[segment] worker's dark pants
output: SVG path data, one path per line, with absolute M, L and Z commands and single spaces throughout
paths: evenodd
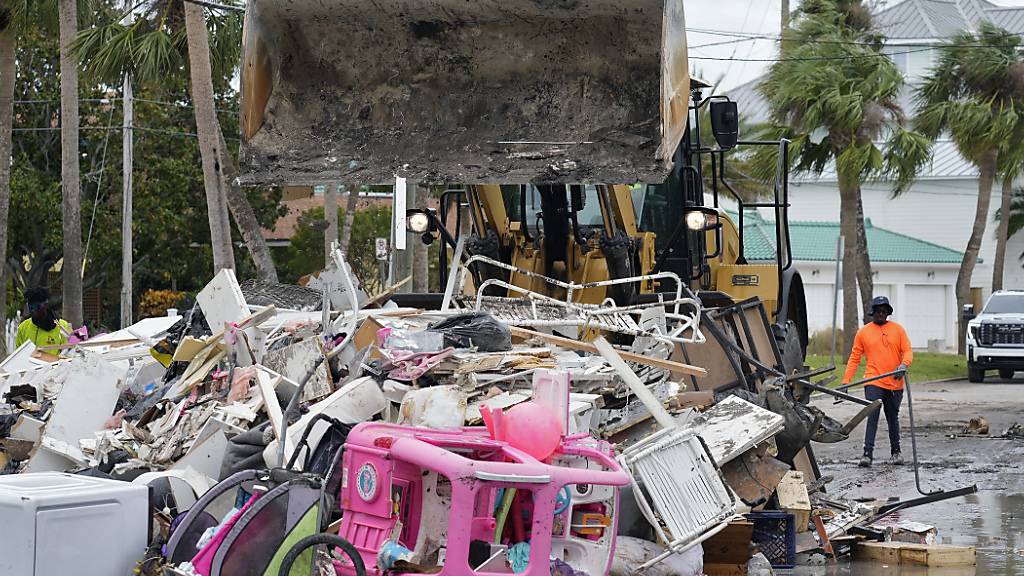
M 877 386 L 865 385 L 865 396 L 868 401 L 882 400 L 882 410 L 873 412 L 868 418 L 865 432 L 864 455 L 873 456 L 876 435 L 879 419 L 879 412 L 884 411 L 889 437 L 892 454 L 901 452 L 900 445 L 899 411 L 903 396 L 903 390 L 890 390 Z

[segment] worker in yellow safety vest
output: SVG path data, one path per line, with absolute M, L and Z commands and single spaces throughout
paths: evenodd
M 25 341 L 32 341 L 36 347 L 65 344 L 68 340 L 68 336 L 71 332 L 71 326 L 67 321 L 58 318 L 49 305 L 49 293 L 45 287 L 33 287 L 25 292 L 29 317 L 20 324 L 16 336 L 15 344 L 20 347 Z

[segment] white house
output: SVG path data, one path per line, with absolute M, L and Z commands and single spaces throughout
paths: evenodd
M 931 344 L 945 350 L 955 346 L 955 282 L 962 256 L 961 252 L 878 226 L 869 219 L 866 223 L 866 233 L 873 270 L 875 295 L 886 295 L 893 304 L 895 320 L 913 327 L 909 332 L 914 348 L 927 348 Z M 810 334 L 831 329 L 834 301 L 836 245 L 839 235 L 839 221 L 790 221 L 790 231 L 794 265 L 803 279 L 808 307 L 808 326 Z M 748 213 L 743 220 L 745 256 L 751 261 L 769 261 L 775 258 L 775 226 L 773 221 Z M 842 293 L 840 289 L 836 319 L 838 327 L 842 326 Z
M 883 181 L 862 183 L 863 214 L 879 229 L 908 236 L 962 254 L 971 232 L 977 203 L 978 171 L 960 155 L 951 141 L 941 140 L 933 147 L 933 157 L 908 191 L 894 199 L 891 185 Z M 1024 34 L 1024 7 L 1001 7 L 982 0 L 905 0 L 875 14 L 875 23 L 887 37 L 885 50 L 906 76 L 908 83 L 901 100 L 907 113 L 913 112 L 911 95 L 915 84 L 931 66 L 938 53 L 931 48 L 964 29 L 972 29 L 980 22 L 988 20 L 1012 32 Z M 911 313 L 915 326 L 923 322 L 929 325 L 944 321 L 947 346 L 955 343 L 955 298 L 950 288 L 944 288 L 946 295 L 942 314 L 929 312 L 939 308 L 939 285 L 953 286 L 958 266 L 938 267 L 915 262 L 879 262 L 874 266 L 876 291 L 883 295 L 889 289 L 898 320 Z M 792 221 L 838 221 L 840 201 L 834 168 L 829 167 L 820 175 L 799 175 L 791 179 L 789 215 Z M 989 216 L 989 228 L 984 237 L 971 283 L 975 301 L 980 302 L 991 292 L 995 242 L 995 214 L 998 209 L 1001 183 L 995 182 Z M 768 120 L 769 108 L 758 90 L 760 78 L 729 91 L 729 96 L 736 101 L 745 120 L 754 124 Z M 1024 269 L 1020 258 L 1024 250 L 1024 233 L 1019 233 L 1009 240 L 1005 259 L 1004 288 L 1024 289 Z M 821 289 L 816 287 L 809 290 L 808 299 L 816 302 L 821 297 L 810 293 Z M 812 326 L 821 323 L 812 303 Z M 817 268 L 819 276 L 828 272 L 823 268 Z M 924 346 L 918 337 L 914 346 Z M 945 284 L 950 273 L 954 280 Z M 892 288 L 903 284 L 903 291 Z M 804 273 L 805 281 L 814 280 Z

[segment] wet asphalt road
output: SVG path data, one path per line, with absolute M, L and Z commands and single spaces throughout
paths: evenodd
M 845 563 L 835 566 L 803 567 L 793 572 L 801 574 L 884 574 L 944 576 L 979 575 L 1024 575 L 1024 439 L 998 438 L 1014 423 L 1024 423 L 1024 373 L 1018 373 L 1018 378 L 1006 382 L 990 374 L 984 384 L 972 384 L 964 380 L 945 382 L 911 384 L 921 481 L 923 490 L 952 489 L 977 484 L 978 494 L 925 505 L 899 512 L 892 520 L 905 519 L 937 526 L 939 542 L 977 546 L 978 567 L 967 569 L 912 569 L 876 564 Z M 858 468 L 856 463 L 862 451 L 864 423 L 860 425 L 848 441 L 835 444 L 814 444 L 814 450 L 823 474 L 835 478 L 827 487 L 829 496 L 884 501 L 891 498 L 907 499 L 918 496 L 913 472 L 907 401 L 905 396 L 901 413 L 902 449 L 908 464 L 896 467 L 883 461 L 890 451 L 883 417 L 880 421 L 875 450 L 876 462 L 871 469 Z M 813 400 L 814 404 L 844 423 L 858 410 L 851 402 L 834 404 L 831 398 L 822 396 Z M 990 424 L 989 436 L 961 436 L 963 429 L 970 417 L 983 416 Z

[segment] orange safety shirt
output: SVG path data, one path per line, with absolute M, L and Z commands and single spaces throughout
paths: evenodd
M 850 383 L 860 363 L 862 356 L 867 355 L 867 363 L 864 379 L 897 370 L 900 364 L 910 367 L 913 359 L 911 344 L 904 328 L 898 323 L 890 321 L 880 326 L 872 322 L 862 327 L 856 334 L 853 347 L 843 379 L 844 384 Z M 892 377 L 889 377 L 869 383 L 890 390 L 898 390 L 904 387 L 903 379 L 897 380 Z

